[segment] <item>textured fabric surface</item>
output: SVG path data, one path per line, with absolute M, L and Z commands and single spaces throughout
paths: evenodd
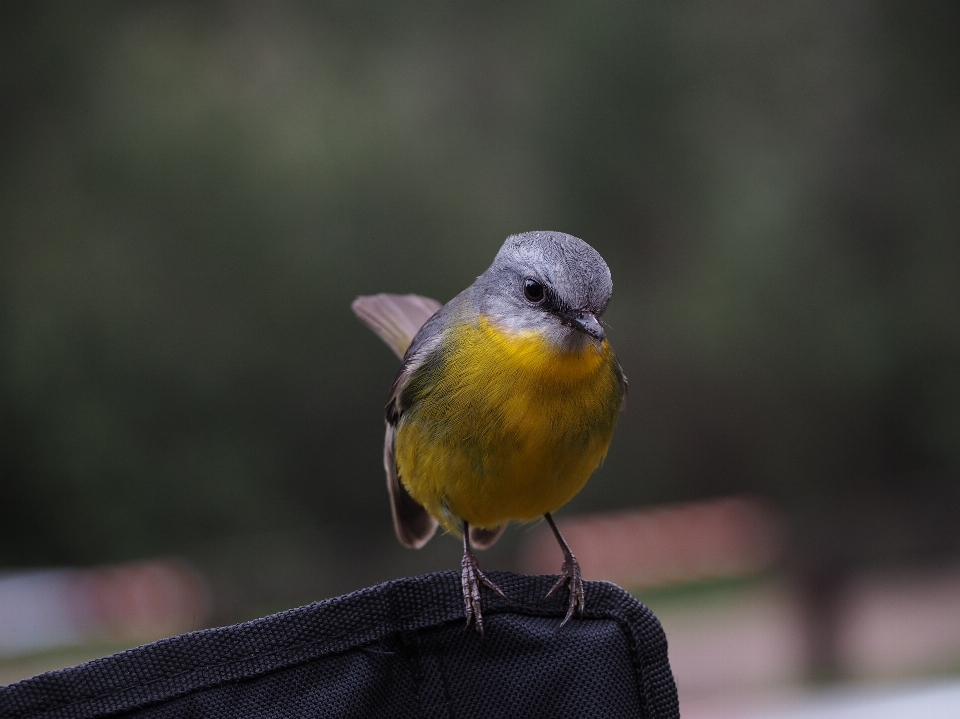
M 557 632 L 567 596 L 543 599 L 555 578 L 490 572 L 509 600 L 484 592 L 485 637 L 465 630 L 459 572 L 446 572 L 399 580 L 243 624 L 182 635 L 65 670 L 47 673 L 0 689 L 0 717 L 81 719 L 108 716 L 166 719 L 176 717 L 249 717 L 253 719 L 315 717 L 582 717 L 637 717 L 667 719 L 679 716 L 676 690 L 668 662 L 666 640 L 659 622 L 649 610 L 612 583 L 585 582 L 587 615 Z

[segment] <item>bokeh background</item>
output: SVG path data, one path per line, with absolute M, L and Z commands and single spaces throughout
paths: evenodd
M 446 301 L 484 270 L 507 234 L 532 229 L 563 230 L 587 240 L 606 257 L 615 281 L 609 333 L 631 383 L 631 397 L 606 464 L 560 517 L 741 495 L 754 498 L 782 516 L 785 540 L 773 571 L 807 618 L 807 678 L 843 678 L 835 647 L 841 598 L 856 578 L 876 573 L 951 571 L 960 559 L 960 17 L 954 4 L 869 1 L 789 3 L 588 3 L 559 1 L 521 3 L 8 3 L 0 16 L 0 568 L 89 567 L 171 556 L 194 568 L 214 597 L 206 625 L 234 622 L 402 575 L 458 567 L 458 542 L 441 537 L 420 553 L 399 549 L 392 535 L 381 464 L 382 407 L 398 361 L 348 310 L 357 293 L 415 292 Z M 514 529 L 481 560 L 487 568 L 516 568 L 530 529 Z

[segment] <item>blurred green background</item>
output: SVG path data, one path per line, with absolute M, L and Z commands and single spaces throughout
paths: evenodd
M 392 536 L 381 462 L 382 404 L 399 363 L 348 310 L 357 293 L 416 292 L 446 301 L 484 270 L 507 234 L 534 229 L 563 230 L 587 240 L 607 258 L 617 288 L 607 317 L 612 340 L 631 383 L 631 398 L 605 465 L 566 512 L 592 511 L 747 492 L 769 499 L 791 522 L 789 564 L 821 604 L 847 573 L 863 567 L 956 561 L 960 550 L 960 21 L 956 5 L 895 2 L 724 3 L 556 3 L 7 3 L 0 28 L 0 568 L 95 564 L 162 555 L 183 557 L 204 571 L 215 587 L 217 622 L 234 621 L 403 574 L 457 566 L 459 545 L 443 537 L 418 554 L 400 549 Z M 524 531 L 515 529 L 483 561 L 489 568 L 509 568 Z

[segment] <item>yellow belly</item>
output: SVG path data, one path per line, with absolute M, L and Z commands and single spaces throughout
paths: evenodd
M 620 403 L 620 388 L 615 357 L 606 340 L 598 349 L 592 343 L 578 353 L 560 353 L 534 333 L 505 334 L 484 319 L 463 325 L 451 334 L 437 362 L 420 370 L 405 392 L 411 403 L 401 418 L 395 443 L 398 475 L 410 494 L 449 529 L 457 517 L 479 527 L 492 528 L 510 520 L 531 520 L 560 507 L 574 496 L 605 457 L 612 435 Z

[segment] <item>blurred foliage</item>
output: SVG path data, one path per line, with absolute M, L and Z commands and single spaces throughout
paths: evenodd
M 351 316 L 348 303 L 359 293 L 412 291 L 447 300 L 483 271 L 508 233 L 534 229 L 565 230 L 592 243 L 608 260 L 616 283 L 610 334 L 631 382 L 631 397 L 606 464 L 572 506 L 582 511 L 747 491 L 771 498 L 791 516 L 802 561 L 862 562 L 912 559 L 956 551 L 960 542 L 960 51 L 957 6 L 916 3 L 466 3 L 164 3 L 11 3 L 4 6 L 0 35 L 0 565 L 97 562 L 173 552 L 189 554 L 224 538 L 390 525 L 381 465 L 382 405 L 397 365 L 389 351 Z

